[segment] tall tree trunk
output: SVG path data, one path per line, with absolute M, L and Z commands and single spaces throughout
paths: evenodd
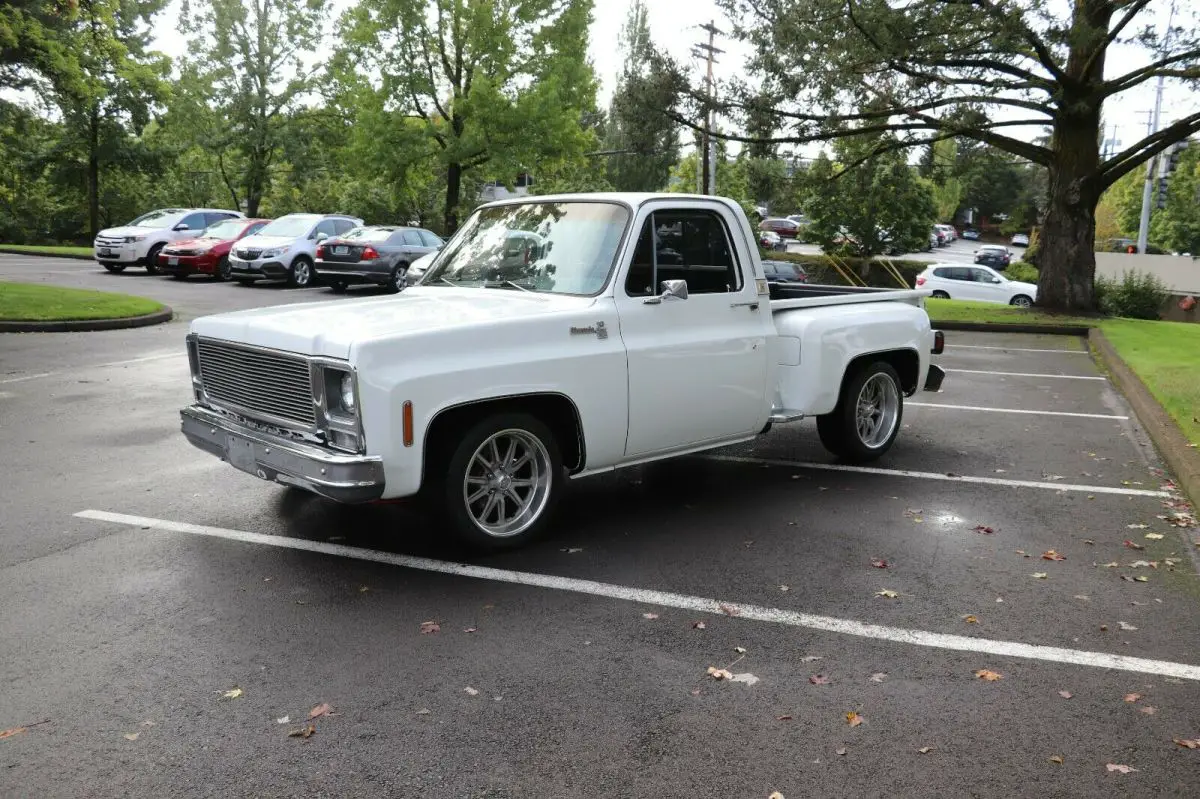
M 93 104 L 89 119 L 87 181 L 89 228 L 92 240 L 98 235 L 99 228 L 99 108 Z
M 447 170 L 447 183 L 444 214 L 445 235 L 449 236 L 456 232 L 458 225 L 458 208 L 460 199 L 463 168 L 460 163 L 449 163 Z
M 1052 144 L 1056 156 L 1049 168 L 1047 205 L 1040 233 L 1037 254 L 1039 269 L 1037 305 L 1055 311 L 1093 311 L 1095 307 L 1094 287 L 1095 265 L 1095 211 L 1100 195 L 1097 185 L 1097 170 L 1099 162 L 1099 107 L 1093 111 L 1062 117 L 1055 125 Z

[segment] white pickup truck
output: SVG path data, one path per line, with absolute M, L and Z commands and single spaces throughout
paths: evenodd
M 346 503 L 424 495 L 460 537 L 478 548 L 497 549 L 522 545 L 545 529 L 568 479 L 742 442 L 767 432 L 772 424 L 816 416 L 821 440 L 833 454 L 853 462 L 877 458 L 888 450 L 901 427 L 904 398 L 922 388 L 937 390 L 945 374 L 929 361 L 943 346 L 923 307 L 925 291 L 852 290 L 817 286 L 767 287 L 752 227 L 736 202 L 718 198 L 665 194 L 594 194 L 538 197 L 492 203 L 479 208 L 443 249 L 418 284 L 392 296 L 256 309 L 198 318 L 187 339 L 195 404 L 182 410 L 182 431 L 193 444 L 250 474 Z

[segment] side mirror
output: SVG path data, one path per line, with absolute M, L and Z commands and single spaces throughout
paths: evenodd
M 686 280 L 665 280 L 660 283 L 661 293 L 658 297 L 652 297 L 644 300 L 644 304 L 661 304 L 664 300 L 669 299 L 686 300 L 688 297 L 688 289 Z
M 317 232 L 315 235 L 315 241 L 321 242 L 329 238 L 328 234 L 323 232 Z
M 999 284 L 1003 282 L 1000 277 L 993 277 L 991 281 L 994 284 Z
M 190 229 L 188 225 L 184 222 L 181 222 L 176 225 L 173 228 L 174 231 L 184 231 Z

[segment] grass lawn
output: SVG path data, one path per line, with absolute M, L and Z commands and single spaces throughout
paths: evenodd
M 0 244 L 0 252 L 6 252 L 37 255 L 54 256 L 61 256 L 66 255 L 91 257 L 94 250 L 90 247 L 64 246 L 20 245 Z
M 156 311 L 163 307 L 160 303 L 144 298 L 114 293 L 31 284 L 0 282 L 0 320 L 11 321 L 49 321 L 107 319 L 138 316 Z
M 1099 323 L 1102 331 L 1129 366 L 1142 380 L 1155 398 L 1169 413 L 1191 443 L 1200 445 L 1200 324 L 1122 319 L 1109 319 Z
M 1013 306 L 982 302 L 926 298 L 926 309 L 934 324 L 941 321 L 972 322 L 1011 324 L 1049 324 L 1095 326 L 1101 317 L 1080 317 L 1063 314 L 1048 313 L 1037 309 L 1024 309 Z

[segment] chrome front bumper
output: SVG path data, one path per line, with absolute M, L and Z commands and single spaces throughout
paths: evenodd
M 382 461 L 379 457 L 343 453 L 313 444 L 291 440 L 257 431 L 202 406 L 194 405 L 181 410 L 182 432 L 193 445 L 228 462 L 236 468 L 265 480 L 298 487 L 339 502 L 360 503 L 378 499 L 383 493 L 385 482 Z

